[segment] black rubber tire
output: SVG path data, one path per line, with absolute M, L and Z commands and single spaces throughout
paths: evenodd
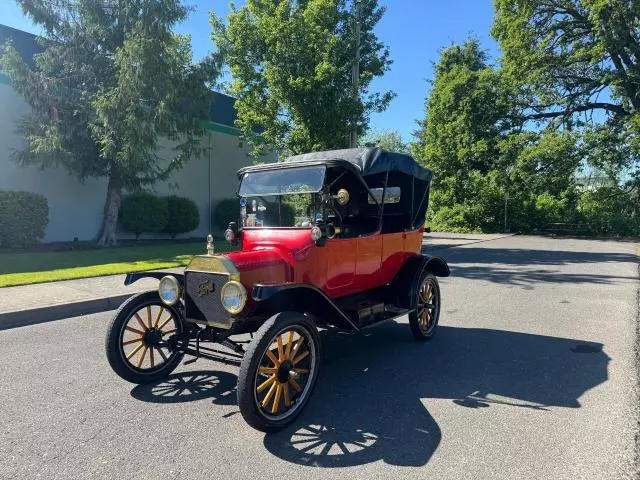
M 182 333 L 185 328 L 184 320 L 176 308 L 167 306 L 161 301 L 157 291 L 151 291 L 138 294 L 131 297 L 122 304 L 113 317 L 108 327 L 105 343 L 106 356 L 109 363 L 114 372 L 125 380 L 137 384 L 146 384 L 158 381 L 169 375 L 180 363 L 185 354 L 173 352 L 167 361 L 153 369 L 140 369 L 133 366 L 126 360 L 121 344 L 122 335 L 124 328 L 134 313 L 149 305 L 159 305 L 170 312 L 175 320 L 178 331 L 175 333 Z
M 319 337 L 315 323 L 304 315 L 297 312 L 283 312 L 270 317 L 256 332 L 242 360 L 238 380 L 237 390 L 238 406 L 243 417 L 248 424 L 259 431 L 268 432 L 275 432 L 290 424 L 304 409 L 310 398 L 317 381 L 319 371 L 321 352 Z M 304 327 L 313 338 L 316 347 L 315 366 L 315 374 L 309 380 L 310 384 L 308 392 L 294 412 L 282 420 L 276 420 L 267 418 L 256 404 L 254 393 L 254 383 L 258 367 L 266 349 L 270 346 L 277 334 L 284 329 L 295 325 Z
M 413 312 L 409 314 L 409 323 L 411 331 L 415 339 L 419 341 L 428 341 L 436 334 L 441 307 L 441 298 L 439 284 L 436 276 L 428 271 L 424 271 L 416 285 L 414 285 L 412 295 L 412 308 L 414 308 Z M 418 307 L 418 300 L 420 289 L 423 284 L 427 280 L 431 281 L 435 289 L 436 307 L 434 313 L 435 319 L 430 327 L 426 332 L 422 329 L 419 323 L 417 307 Z

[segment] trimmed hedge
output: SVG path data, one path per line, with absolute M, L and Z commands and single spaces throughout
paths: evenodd
M 124 229 L 135 234 L 136 239 L 143 233 L 160 233 L 164 231 L 167 226 L 169 216 L 167 199 L 148 193 L 136 193 L 124 197 L 121 208 L 120 217 L 120 223 Z
M 240 217 L 240 207 L 238 199 L 223 199 L 216 204 L 213 213 L 213 222 L 219 229 L 223 230 L 227 228 L 230 222 L 237 222 Z
M 170 234 L 173 239 L 177 234 L 186 233 L 194 230 L 199 226 L 200 220 L 199 211 L 197 205 L 191 199 L 174 195 L 166 197 L 168 213 L 168 217 L 166 226 L 164 232 Z
M 35 193 L 19 191 L 0 191 L 0 247 L 24 247 L 38 243 L 45 236 L 45 229 L 48 223 L 49 210 L 47 200 L 44 196 Z
M 216 206 L 213 213 L 213 220 L 215 225 L 222 230 L 226 229 L 229 223 L 233 221 L 239 221 L 240 213 L 240 205 L 238 199 L 222 199 Z M 282 226 L 293 226 L 295 222 L 296 211 L 293 205 L 284 201 L 281 206 Z M 264 218 L 266 225 L 278 225 L 279 221 L 278 211 L 278 207 L 277 203 L 268 203 L 265 205 L 267 208 Z

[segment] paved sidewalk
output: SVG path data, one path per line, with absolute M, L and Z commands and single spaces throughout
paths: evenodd
M 142 279 L 129 286 L 124 286 L 125 274 L 109 276 L 0 288 L 0 330 L 76 316 L 90 314 L 115 309 L 132 294 L 157 288 L 157 279 Z M 425 234 L 423 249 L 423 253 L 437 252 L 448 248 L 497 239 L 506 235 L 455 234 L 437 233 Z M 182 268 L 166 269 L 167 272 L 182 272 Z
M 142 279 L 129 286 L 124 285 L 125 274 L 107 276 L 0 288 L 0 330 L 65 318 L 116 309 L 127 298 L 133 294 L 157 288 L 157 279 Z M 183 269 L 167 269 L 166 272 L 179 272 Z

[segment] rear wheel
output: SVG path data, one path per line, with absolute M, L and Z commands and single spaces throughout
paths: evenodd
M 135 384 L 144 384 L 159 380 L 170 374 L 179 364 L 184 355 L 170 348 L 168 340 L 173 335 L 182 333 L 185 327 L 179 312 L 174 308 L 163 304 L 156 290 L 136 295 L 128 299 L 118 310 L 109 325 L 105 344 L 107 358 L 112 369 L 122 378 Z
M 241 413 L 247 423 L 256 429 L 267 432 L 281 429 L 296 418 L 307 403 L 317 380 L 320 356 L 320 346 L 317 330 L 313 322 L 302 314 L 285 312 L 275 315 L 265 322 L 256 333 L 242 361 L 238 381 L 238 402 Z
M 409 320 L 412 333 L 417 340 L 426 341 L 434 336 L 438 324 L 440 309 L 440 292 L 438 280 L 433 274 L 426 272 L 422 276 L 416 291 L 413 297 L 413 306 L 414 310 L 409 316 Z

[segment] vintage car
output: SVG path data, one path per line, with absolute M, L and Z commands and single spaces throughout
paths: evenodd
M 186 354 L 194 357 L 185 364 L 203 358 L 240 366 L 236 396 L 241 414 L 252 427 L 264 431 L 278 430 L 292 421 L 308 402 L 320 371 L 321 345 L 317 329 L 335 328 L 358 333 L 381 322 L 408 315 L 410 329 L 417 340 L 427 340 L 435 334 L 441 308 L 440 289 L 436 276 L 449 276 L 449 267 L 443 259 L 420 254 L 432 172 L 416 163 L 412 157 L 372 147 L 305 154 L 276 163 L 251 166 L 239 170 L 239 221 L 231 223 L 225 234 L 226 240 L 241 246 L 239 251 L 216 255 L 211 234 L 207 240 L 207 254 L 194 257 L 181 275 L 152 272 L 127 274 L 126 286 L 146 276 L 159 279 L 158 289 L 133 296 L 120 307 L 109 326 L 106 341 L 106 355 L 113 370 L 124 379 L 137 384 L 158 381 L 174 370 Z M 284 212 L 297 211 L 297 217 L 286 220 Z

